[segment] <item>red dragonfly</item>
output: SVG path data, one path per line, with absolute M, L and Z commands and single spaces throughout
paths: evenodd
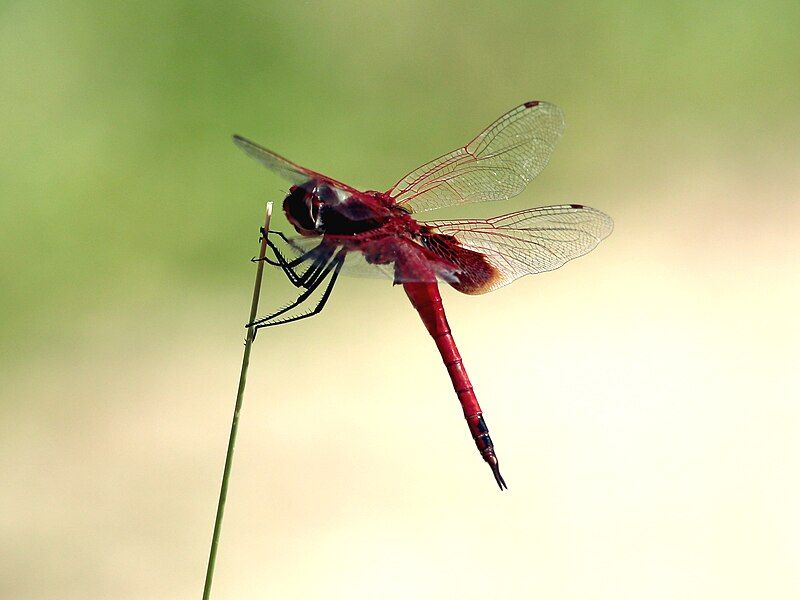
M 555 105 L 541 101 L 528 101 L 503 115 L 467 144 L 412 171 L 386 191 L 362 191 L 290 161 L 237 135 L 233 141 L 246 153 L 292 184 L 282 206 L 287 218 L 300 235 L 292 239 L 277 231 L 262 232 L 275 256 L 264 260 L 281 269 L 291 283 L 302 291 L 294 302 L 247 325 L 258 328 L 279 325 L 315 315 L 322 310 L 342 269 L 363 272 L 364 267 L 389 276 L 395 284 L 401 284 L 437 346 L 459 400 L 471 434 L 482 457 L 488 463 L 501 490 L 507 487 L 500 473 L 498 461 L 482 412 L 446 318 L 437 282 L 442 281 L 465 294 L 480 294 L 499 288 L 524 275 L 553 270 L 593 249 L 614 228 L 610 216 L 584 205 L 570 204 L 528 209 L 492 218 L 422 222 L 413 218 L 415 213 L 473 202 L 508 199 L 522 192 L 528 183 L 543 170 L 564 127 L 563 112 Z M 311 311 L 293 316 L 286 314 L 308 301 L 319 287 L 322 293 Z

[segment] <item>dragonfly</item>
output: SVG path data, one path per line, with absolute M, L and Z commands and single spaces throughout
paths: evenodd
M 236 134 L 233 139 L 239 148 L 292 185 L 281 207 L 297 234 L 290 237 L 279 231 L 262 231 L 272 254 L 261 259 L 281 270 L 298 292 L 297 300 L 246 325 L 257 329 L 289 323 L 321 313 L 341 272 L 363 275 L 366 271 L 390 278 L 395 285 L 401 285 L 440 352 L 478 452 L 489 466 L 500 489 L 507 489 L 485 419 L 447 320 L 439 288 L 441 282 L 462 293 L 476 295 L 495 290 L 523 276 L 553 270 L 595 248 L 613 229 L 612 219 L 601 211 L 575 203 L 527 209 L 487 219 L 421 221 L 415 215 L 427 211 L 477 202 L 506 200 L 519 194 L 544 169 L 565 126 L 561 108 L 544 101 L 527 101 L 501 116 L 468 143 L 411 171 L 386 191 L 360 190 L 293 162 Z M 300 307 L 314 305 L 310 310 L 296 314 Z

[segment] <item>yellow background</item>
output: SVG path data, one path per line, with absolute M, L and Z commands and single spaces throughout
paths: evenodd
M 468 140 L 498 115 L 527 99 L 550 100 L 566 112 L 567 130 L 546 171 L 518 199 L 432 216 L 492 215 L 537 205 L 580 202 L 606 211 L 615 218 L 616 230 L 595 252 L 555 272 L 527 278 L 487 296 L 468 297 L 444 290 L 449 318 L 490 426 L 510 491 L 500 493 L 474 448 L 435 348 L 401 290 L 379 280 L 342 279 L 322 317 L 261 333 L 255 345 L 214 588 L 214 598 L 295 598 L 792 599 L 800 597 L 800 268 L 800 6 L 797 2 L 655 3 L 297 3 L 177 1 L 59 3 L 30 0 L 0 4 L 0 598 L 196 598 L 200 596 L 238 371 L 263 203 L 281 200 L 287 186 L 234 148 L 229 134 L 239 133 L 354 186 L 383 189 L 415 166 Z M 271 272 L 264 285 L 263 311 L 284 301 L 289 289 Z

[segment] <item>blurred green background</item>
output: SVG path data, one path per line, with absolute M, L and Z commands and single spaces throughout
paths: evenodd
M 445 216 L 497 214 L 529 206 L 576 201 L 612 214 L 617 230 L 593 254 L 566 267 L 475 299 L 445 291 L 451 323 L 483 404 L 511 490 L 498 495 L 468 436 L 439 358 L 403 294 L 382 281 L 343 280 L 323 316 L 258 336 L 214 590 L 216 598 L 443 598 L 796 598 L 800 592 L 800 479 L 799 410 L 800 302 L 800 4 L 793 2 L 648 3 L 166 2 L 3 2 L 0 9 L 0 405 L 0 596 L 4 598 L 192 598 L 200 595 L 241 349 L 263 203 L 281 200 L 287 186 L 236 150 L 229 136 L 238 132 L 303 164 L 359 187 L 384 190 L 415 166 L 463 143 L 503 112 L 528 99 L 550 100 L 565 109 L 568 128 L 547 170 L 518 199 L 447 212 Z M 273 272 L 266 279 L 263 307 L 280 304 L 287 292 Z

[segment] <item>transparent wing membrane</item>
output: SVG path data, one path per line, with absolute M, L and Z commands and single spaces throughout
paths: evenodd
M 300 185 L 308 181 L 323 182 L 349 193 L 358 193 L 354 188 L 317 172 L 301 166 L 241 136 L 233 135 L 233 142 L 248 155 L 281 177 L 296 185 Z
M 399 181 L 387 192 L 398 205 L 402 205 L 414 212 L 421 212 L 464 203 L 508 199 L 522 192 L 528 183 L 544 169 L 564 128 L 563 112 L 551 103 L 533 101 L 519 106 L 502 116 L 466 145 L 417 168 Z
M 531 209 L 483 220 L 458 220 L 425 222 L 439 233 L 455 237 L 461 246 L 481 254 L 498 271 L 498 276 L 482 292 L 494 290 L 522 276 L 557 269 L 568 261 L 583 255 L 595 248 L 599 242 L 610 234 L 613 228 L 613 223 L 610 217 L 600 211 L 580 205 L 562 205 Z

